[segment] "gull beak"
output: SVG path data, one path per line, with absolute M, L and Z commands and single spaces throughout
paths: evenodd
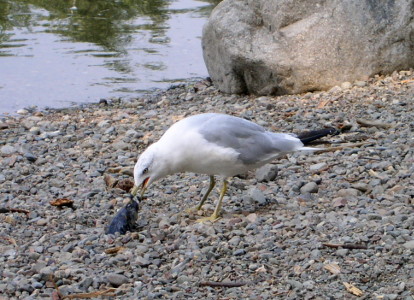
M 147 187 L 150 177 L 147 177 L 143 182 L 141 186 L 141 187 L 134 185 L 134 186 L 131 191 L 131 194 L 135 197 L 138 192 L 139 189 L 141 189 L 140 193 L 141 198 L 143 198 L 144 193 Z

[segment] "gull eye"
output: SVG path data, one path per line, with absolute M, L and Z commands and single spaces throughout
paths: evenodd
M 148 168 L 145 168 L 142 172 L 142 174 L 144 174 L 148 173 Z

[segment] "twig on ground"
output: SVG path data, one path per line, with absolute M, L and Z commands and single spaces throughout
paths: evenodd
M 198 284 L 201 286 L 219 287 L 230 287 L 228 288 L 235 287 L 240 287 L 245 285 L 249 283 L 247 282 L 219 282 L 207 281 L 203 281 Z
M 0 209 L 0 213 L 5 213 L 14 212 L 21 213 L 25 213 L 26 215 L 30 213 L 30 211 L 23 209 L 13 208 L 9 208 L 1 207 Z
M 317 153 L 334 152 L 334 151 L 341 150 L 349 148 L 353 148 L 362 146 L 372 144 L 374 143 L 366 142 L 359 142 L 361 143 L 347 144 L 339 146 L 326 148 L 321 148 L 314 151 Z
M 362 119 L 357 119 L 356 122 L 360 125 L 364 127 L 376 127 L 386 129 L 392 128 L 394 126 L 393 124 L 378 122 L 378 121 Z
M 104 290 L 95 292 L 85 293 L 81 293 L 68 295 L 63 297 L 63 299 L 86 299 L 95 298 L 100 296 L 104 296 L 115 297 L 115 294 L 112 292 L 116 291 L 116 288 L 111 288 Z
M 357 244 L 348 244 L 350 243 L 344 244 L 336 244 L 326 243 L 322 243 L 323 246 L 331 248 L 336 248 L 353 249 L 368 249 L 367 245 Z

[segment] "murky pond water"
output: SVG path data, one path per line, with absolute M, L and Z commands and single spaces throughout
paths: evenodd
M 121 97 L 126 98 L 136 96 L 146 90 L 154 88 L 164 88 L 188 78 L 208 76 L 202 56 L 201 43 L 202 27 L 214 6 L 221 1 L 171 0 L 5 0 L 0 0 L 0 114 L 35 105 L 39 107 L 63 107 L 86 102 L 97 102 L 100 98 Z

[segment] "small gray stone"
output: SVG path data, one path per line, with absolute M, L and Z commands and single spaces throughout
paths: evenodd
M 120 141 L 120 142 L 113 143 L 112 145 L 114 149 L 119 150 L 128 150 L 130 148 L 130 144 Z
M 336 255 L 340 256 L 342 257 L 347 255 L 349 251 L 348 249 L 340 249 L 336 250 Z
M 178 284 L 182 284 L 186 282 L 190 282 L 191 281 L 190 277 L 189 277 L 185 275 L 182 275 L 180 276 L 176 279 L 177 283 Z
M 354 82 L 355 86 L 361 87 L 365 87 L 366 86 L 366 82 L 364 81 L 356 81 Z
M 29 129 L 29 132 L 35 135 L 39 135 L 41 132 L 40 128 L 36 126 L 32 127 Z
M 113 273 L 109 273 L 111 274 L 106 275 L 106 279 L 112 286 L 117 287 L 121 286 L 123 284 L 128 283 L 128 281 L 129 281 L 127 277 L 121 274 Z
M 293 289 L 302 290 L 303 286 L 303 284 L 298 281 L 294 280 L 286 280 L 286 284 L 287 282 Z
M 87 291 L 90 286 L 91 286 L 93 282 L 93 278 L 89 277 L 86 277 L 79 285 L 80 289 L 85 290 L 83 291 Z
M 348 189 L 340 189 L 337 194 L 339 198 L 340 197 L 345 197 L 343 198 L 350 197 L 357 197 L 359 193 L 360 192 L 356 189 L 350 188 L 346 188 Z
M 240 256 L 246 254 L 246 250 L 244 249 L 238 249 L 233 252 L 233 256 Z
M 18 114 L 22 115 L 26 115 L 30 112 L 28 110 L 24 109 L 20 109 L 15 112 Z
M 317 193 L 318 191 L 318 185 L 314 182 L 309 182 L 300 188 L 300 192 L 303 194 L 308 193 Z
M 354 183 L 352 186 L 353 188 L 358 190 L 362 192 L 366 192 L 368 189 L 369 188 L 367 184 L 366 183 L 358 182 L 359 183 Z
M 321 251 L 317 249 L 316 249 L 312 251 L 311 250 L 310 257 L 313 259 L 318 259 L 321 255 Z
M 323 162 L 321 163 L 314 164 L 310 166 L 309 165 L 309 170 L 312 172 L 318 172 L 325 168 L 326 168 L 327 164 L 328 163 Z
M 408 249 L 414 249 L 414 240 L 410 240 L 412 241 L 409 241 L 403 244 L 404 247 Z
M 311 280 L 310 280 L 303 282 L 303 287 L 309 290 L 312 290 L 314 288 L 315 282 Z
M 140 266 L 145 267 L 151 264 L 149 260 L 141 256 L 137 256 L 135 260 L 136 263 Z
M 45 226 L 48 222 L 48 220 L 43 218 L 40 219 L 35 223 L 39 226 Z
M 263 193 L 257 188 L 251 188 L 248 192 L 247 197 L 246 195 L 246 200 L 251 203 L 257 203 L 262 205 L 266 203 L 266 199 Z
M 260 182 L 269 182 L 275 180 L 275 177 L 276 179 L 278 173 L 278 169 L 276 165 L 268 164 L 267 164 L 256 170 L 256 174 L 255 176 L 259 183 Z
M 10 155 L 16 152 L 17 151 L 16 148 L 10 145 L 5 145 L 0 148 L 0 150 L 1 154 L 6 155 Z
M 30 152 L 26 152 L 24 155 L 24 156 L 27 160 L 31 162 L 35 162 L 37 159 L 37 157 L 31 153 Z

